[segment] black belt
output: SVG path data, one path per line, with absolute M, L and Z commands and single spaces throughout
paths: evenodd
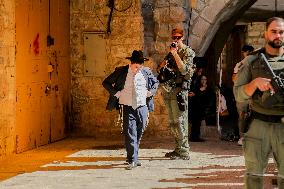
M 263 114 L 253 111 L 252 110 L 251 115 L 253 119 L 258 119 L 262 121 L 276 123 L 281 123 L 281 118 L 283 118 L 284 116 L 278 115 L 267 115 Z

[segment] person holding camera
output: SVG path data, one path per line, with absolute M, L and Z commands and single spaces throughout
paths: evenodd
M 157 71 L 159 74 L 158 79 L 160 82 L 163 90 L 162 93 L 164 100 L 166 106 L 168 111 L 169 117 L 169 125 L 172 133 L 175 139 L 176 146 L 174 150 L 165 154 L 165 157 L 169 157 L 171 159 L 178 159 L 189 160 L 188 128 L 188 91 L 190 87 L 191 78 L 194 72 L 195 66 L 193 63 L 193 59 L 196 53 L 188 46 L 183 43 L 183 29 L 179 28 L 174 28 L 171 33 L 171 37 L 173 41 L 170 47 L 168 54 L 159 66 L 158 65 Z

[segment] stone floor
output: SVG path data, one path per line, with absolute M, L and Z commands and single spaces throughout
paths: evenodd
M 125 151 L 123 145 L 122 140 L 112 141 L 99 141 L 92 138 L 75 138 L 73 137 L 26 152 L 8 157 L 0 161 L 0 189 L 90 189 L 110 189 L 114 188 L 145 189 L 177 189 L 186 188 L 203 189 L 234 188 L 239 189 L 244 188 L 243 180 L 244 170 L 244 160 L 241 147 L 235 142 L 223 141 L 217 138 L 206 138 L 206 142 L 200 142 L 190 143 L 191 160 L 170 160 L 163 155 L 172 150 L 174 145 L 172 138 L 166 139 L 143 139 L 140 152 L 140 160 L 143 165 L 132 170 L 125 170 Z M 272 160 L 270 161 L 265 179 L 265 189 L 276 188 L 272 184 L 272 178 L 275 178 L 275 168 Z

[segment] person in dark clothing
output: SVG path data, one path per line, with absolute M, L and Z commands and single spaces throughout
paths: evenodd
M 205 140 L 200 138 L 200 131 L 201 121 L 205 119 L 206 116 L 211 114 L 215 112 L 216 103 L 216 99 L 215 95 L 214 90 L 209 87 L 207 83 L 207 78 L 205 75 L 201 75 L 197 77 L 197 84 L 195 88 L 189 93 L 192 103 L 192 126 L 189 140 L 192 142 L 202 142 Z
M 199 84 L 198 83 L 198 79 L 202 74 L 203 76 L 204 68 L 200 67 L 197 67 L 191 79 L 191 82 L 190 89 L 188 93 L 188 116 L 189 128 L 189 132 L 191 129 L 193 116 L 192 112 L 193 114 L 193 107 L 192 102 L 193 104 L 192 99 L 194 98 L 191 98 L 193 90 L 197 88 Z

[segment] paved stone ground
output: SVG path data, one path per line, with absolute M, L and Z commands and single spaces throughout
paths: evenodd
M 244 168 L 244 160 L 241 147 L 235 142 L 222 141 L 217 138 L 207 138 L 206 142 L 198 143 L 191 143 L 191 160 L 170 160 L 164 157 L 165 153 L 173 150 L 173 139 L 161 139 L 157 140 L 143 139 L 140 152 L 140 160 L 143 165 L 132 170 L 126 170 L 125 157 L 125 151 L 123 145 L 122 140 L 112 141 L 99 141 L 92 138 L 69 138 L 64 140 L 23 153 L 8 157 L 0 161 L 0 189 L 90 189 L 109 189 L 116 188 L 143 189 L 169 189 L 190 188 L 203 189 L 232 188 L 237 189 L 244 188 L 243 182 Z M 265 179 L 265 188 L 275 188 L 271 183 L 271 179 L 275 177 L 275 167 L 270 161 Z

